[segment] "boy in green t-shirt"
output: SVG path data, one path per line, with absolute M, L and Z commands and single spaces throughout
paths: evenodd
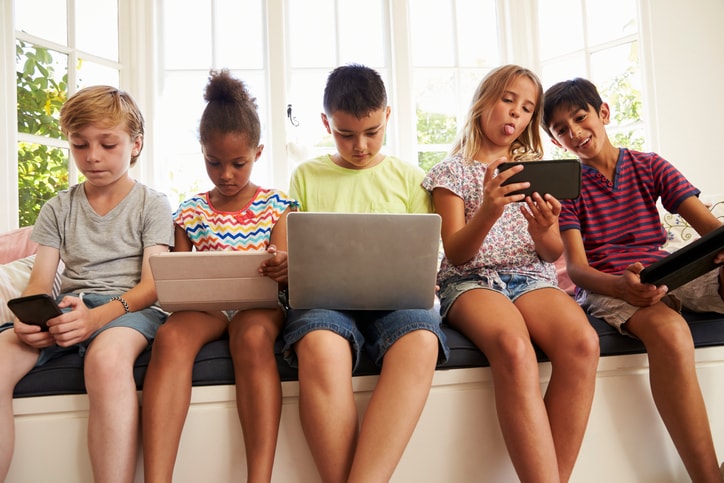
M 301 310 L 290 309 L 284 333 L 285 352 L 290 363 L 299 369 L 300 399 L 300 415 L 304 433 L 323 481 L 347 482 L 364 481 L 389 481 L 414 430 L 428 395 L 437 361 L 447 359 L 448 350 L 440 326 L 440 316 L 436 310 L 340 311 L 323 309 Z M 338 151 L 303 163 L 292 175 L 290 195 L 299 201 L 302 211 L 402 213 L 426 213 L 431 211 L 430 197 L 421 186 L 424 173 L 419 168 L 380 153 L 390 112 L 383 81 L 377 72 L 362 65 L 346 65 L 336 69 L 329 75 L 324 95 L 323 124 L 334 139 Z M 351 382 L 351 375 L 364 348 L 382 369 L 360 428 Z

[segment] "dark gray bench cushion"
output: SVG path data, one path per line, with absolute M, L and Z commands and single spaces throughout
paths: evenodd
M 23 397 L 85 393 L 83 378 L 82 361 L 78 355 L 64 355 L 49 362 L 43 366 L 34 369 L 16 385 L 14 397 Z M 234 384 L 233 368 L 226 338 L 205 345 L 197 356 L 193 372 L 193 384 L 197 386 Z M 450 359 L 437 367 L 442 370 L 446 369 L 489 366 L 484 354 L 480 351 L 464 336 L 450 327 L 444 326 L 450 351 Z M 724 345 L 724 316 L 717 314 L 702 314 L 684 313 L 689 322 L 696 347 Z M 590 322 L 599 334 L 602 356 L 642 353 L 646 350 L 641 342 L 635 339 L 620 335 L 617 331 L 601 320 L 589 317 Z M 142 389 L 143 381 L 150 356 L 150 349 L 139 356 L 134 369 L 134 375 L 138 389 Z M 281 355 L 281 344 L 277 343 L 277 358 L 281 379 L 285 381 L 297 380 L 297 372 L 284 361 Z M 368 357 L 363 357 L 353 375 L 367 375 L 378 374 L 379 370 Z M 538 350 L 538 361 L 547 361 L 545 355 Z

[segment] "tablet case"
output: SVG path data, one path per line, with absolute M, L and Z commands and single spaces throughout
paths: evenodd
M 156 287 L 159 305 L 167 311 L 195 310 L 200 311 L 235 310 L 258 308 L 273 308 L 278 306 L 278 285 L 274 280 L 259 274 L 258 268 L 262 261 L 273 256 L 265 251 L 194 251 L 190 252 L 166 252 L 152 255 L 149 259 Z
M 509 193 L 514 194 L 522 193 L 528 196 L 537 191 L 542 196 L 547 193 L 559 200 L 574 199 L 580 196 L 581 184 L 581 163 L 576 159 L 565 159 L 563 160 L 540 160 L 520 162 L 503 162 L 499 166 L 497 171 L 501 172 L 517 165 L 523 165 L 524 169 L 504 182 L 503 186 L 513 183 L 529 181 L 531 184 L 529 188 Z
M 660 260 L 650 265 L 640 272 L 641 283 L 653 284 L 657 286 L 665 285 L 672 290 L 714 269 L 718 266 L 714 261 L 717 254 L 724 249 L 724 225 Z

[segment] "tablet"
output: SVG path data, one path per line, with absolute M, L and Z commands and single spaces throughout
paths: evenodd
M 234 310 L 257 308 L 272 308 L 278 306 L 278 284 L 268 277 L 259 275 L 258 269 L 262 261 L 274 256 L 264 251 L 193 251 L 191 252 L 166 252 L 152 255 L 149 260 L 154 278 L 159 305 L 166 311 L 198 310 L 197 311 Z
M 528 181 L 532 184 L 527 189 L 516 191 L 509 194 L 524 194 L 528 196 L 537 191 L 541 196 L 547 193 L 559 200 L 574 199 L 580 195 L 581 185 L 581 163 L 576 159 L 565 159 L 563 160 L 540 160 L 520 162 L 504 162 L 499 165 L 498 171 L 502 172 L 516 165 L 523 165 L 524 169 L 507 180 L 503 185 Z
M 658 286 L 665 285 L 672 290 L 720 266 L 714 261 L 717 254 L 724 249 L 724 225 L 676 251 L 662 259 L 650 265 L 640 272 L 641 282 Z

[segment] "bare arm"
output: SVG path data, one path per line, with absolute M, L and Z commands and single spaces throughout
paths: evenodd
M 475 256 L 493 225 L 501 215 L 506 204 L 524 200 L 523 194 L 506 196 L 508 193 L 528 187 L 529 183 L 517 183 L 502 187 L 501 184 L 516 173 L 521 171 L 522 167 L 514 167 L 496 176 L 492 176 L 496 168 L 505 158 L 500 158 L 488 166 L 484 178 L 483 201 L 468 223 L 465 219 L 464 202 L 461 198 L 445 188 L 435 188 L 432 194 L 435 211 L 441 215 L 442 221 L 441 235 L 446 257 L 453 265 L 461 265 Z
M 723 223 L 717 219 L 701 201 L 698 197 L 692 196 L 683 201 L 680 205 L 678 211 L 681 216 L 702 236 L 716 229 Z
M 628 267 L 622 274 L 616 275 L 602 272 L 590 266 L 587 260 L 580 230 L 565 230 L 561 235 L 563 242 L 568 275 L 577 286 L 592 292 L 621 299 L 633 305 L 644 307 L 657 303 L 667 292 L 666 288 L 641 283 L 639 273 L 644 268 L 642 264 L 637 262 Z
M 287 238 L 286 222 L 287 214 L 291 211 L 288 207 L 275 224 L 272 230 L 270 244 L 268 251 L 275 254 L 274 257 L 263 262 L 260 268 L 260 273 L 271 278 L 279 283 L 283 284 L 287 283 L 288 271 Z
M 533 197 L 526 197 L 526 204 L 521 207 L 521 211 L 528 223 L 528 231 L 535 245 L 536 251 L 541 259 L 548 262 L 553 262 L 561 256 L 563 249 L 559 228 L 559 223 L 558 219 L 561 209 L 560 202 L 554 197 L 548 194 L 542 197 L 537 193 L 533 193 Z

